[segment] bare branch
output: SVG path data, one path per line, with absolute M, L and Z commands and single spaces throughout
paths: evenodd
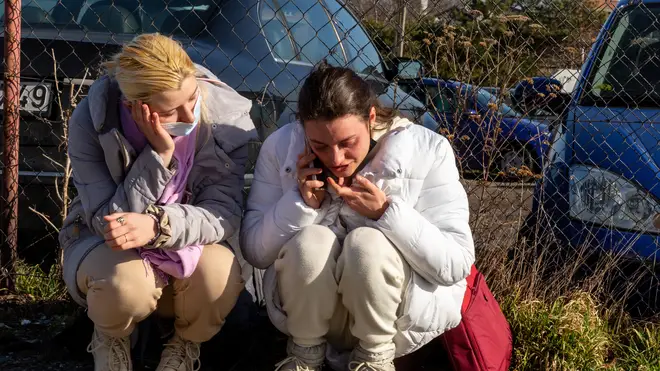
M 64 165 L 58 162 L 54 159 L 45 154 L 42 154 L 43 157 L 49 160 L 52 164 L 57 166 L 62 169 L 64 169 Z
M 56 227 L 50 220 L 46 215 L 38 211 L 32 207 L 29 207 L 29 210 L 33 212 L 41 218 L 51 227 L 57 232 L 59 233 L 59 228 Z

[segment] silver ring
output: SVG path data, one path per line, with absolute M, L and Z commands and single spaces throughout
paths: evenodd
M 119 217 L 115 220 L 121 224 L 119 225 L 122 225 L 123 226 L 125 222 L 125 218 L 122 216 Z

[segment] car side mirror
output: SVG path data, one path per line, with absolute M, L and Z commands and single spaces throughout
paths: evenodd
M 420 60 L 400 57 L 398 57 L 393 59 L 390 63 L 391 67 L 385 70 L 385 76 L 387 80 L 391 81 L 395 79 L 417 79 L 424 76 L 424 71 L 423 64 Z
M 372 78 L 373 79 L 368 79 L 366 80 L 376 94 L 379 95 L 385 94 L 389 88 L 390 82 L 387 80 Z
M 384 70 L 384 76 L 388 81 L 392 82 L 395 78 L 397 74 L 398 71 L 397 68 L 388 68 Z

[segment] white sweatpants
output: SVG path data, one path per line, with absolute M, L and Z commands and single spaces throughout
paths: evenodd
M 373 228 L 363 227 L 350 232 L 341 246 L 336 236 L 328 227 L 314 225 L 305 228 L 284 245 L 274 265 L 282 307 L 287 317 L 286 323 L 287 329 L 297 344 L 305 346 L 317 345 L 325 341 L 338 350 L 347 350 L 353 348 L 357 342 L 366 350 L 376 352 L 394 349 L 393 339 L 396 333 L 395 321 L 401 315 L 400 310 L 405 288 L 410 279 L 410 268 L 398 251 L 381 232 Z

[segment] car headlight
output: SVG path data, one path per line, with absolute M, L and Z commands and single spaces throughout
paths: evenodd
M 607 227 L 658 233 L 660 229 L 653 227 L 653 219 L 660 211 L 660 204 L 646 192 L 628 180 L 612 172 L 594 167 L 581 165 L 571 166 L 570 175 L 570 213 L 571 217 L 584 221 L 603 225 Z

